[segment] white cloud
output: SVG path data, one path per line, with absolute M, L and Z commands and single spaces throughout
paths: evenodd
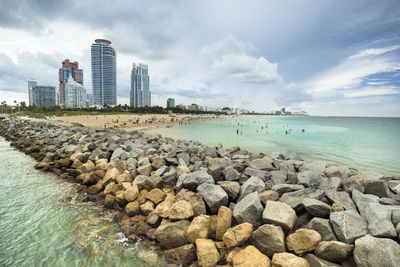
M 345 98 L 363 97 L 370 96 L 376 96 L 387 95 L 400 94 L 400 89 L 393 86 L 390 87 L 365 87 L 360 90 L 352 91 L 344 91 L 343 94 Z

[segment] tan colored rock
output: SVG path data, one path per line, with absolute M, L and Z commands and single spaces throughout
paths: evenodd
M 263 254 L 255 247 L 251 245 L 250 245 L 243 249 L 234 256 L 233 257 L 233 266 L 236 267 L 270 267 L 270 260 L 267 256 Z
M 169 213 L 169 211 L 173 204 L 175 200 L 175 196 L 170 194 L 168 194 L 163 202 L 162 202 L 156 207 L 155 211 L 159 216 L 163 218 L 167 218 Z
M 91 186 L 87 189 L 87 191 L 88 193 L 92 195 L 99 194 L 97 193 L 101 192 L 102 188 L 102 183 L 101 181 L 96 184 Z
M 206 239 L 197 239 L 195 243 L 196 247 L 196 251 L 197 255 L 198 263 L 200 267 L 215 267 L 220 259 L 220 255 L 213 241 L 214 240 Z
M 218 240 L 222 240 L 222 237 L 225 233 L 231 226 L 232 216 L 232 210 L 224 206 L 221 206 L 219 209 L 217 217 L 216 228 L 216 237 Z
M 231 265 L 233 265 L 233 257 L 242 250 L 240 249 L 242 248 L 237 247 L 233 247 L 235 248 L 230 249 L 225 258 L 226 262 Z
M 105 183 L 109 183 L 111 181 L 116 181 L 116 178 L 119 174 L 120 176 L 120 173 L 117 168 L 112 168 L 108 170 L 107 169 L 105 176 L 103 178 L 103 182 Z
M 73 153 L 70 157 L 69 160 L 72 162 L 76 160 L 82 161 L 84 157 L 84 154 L 81 152 L 77 152 Z
M 307 260 L 301 257 L 299 257 L 293 254 L 285 252 L 281 252 L 283 253 L 275 253 L 272 258 L 272 267 L 310 267 L 310 266 Z
M 115 196 L 111 195 L 112 194 L 107 194 L 105 197 L 104 204 L 105 208 L 111 209 L 112 207 L 113 209 L 115 202 L 116 204 L 116 200 Z
M 134 202 L 130 202 L 126 205 L 125 209 L 125 213 L 126 212 L 128 216 L 132 217 L 139 214 L 140 212 L 140 210 L 138 201 L 132 201 Z
M 151 201 L 146 201 L 145 203 L 139 206 L 140 207 L 140 211 L 143 215 L 147 216 L 148 215 L 153 211 L 154 211 L 155 207 L 153 202 Z
M 261 203 L 265 206 L 267 201 L 278 201 L 279 199 L 279 193 L 276 192 L 271 190 L 266 190 L 260 193 L 259 194 L 260 199 Z
M 169 211 L 168 215 L 169 219 L 174 220 L 182 220 L 191 218 L 194 214 L 192 206 L 188 202 L 184 200 L 181 200 L 174 203 Z
M 327 177 L 338 177 L 343 178 L 343 175 L 341 173 L 339 168 L 335 166 L 330 166 L 326 168 L 325 168 L 324 172 Z
M 140 205 L 144 204 L 147 200 L 146 197 L 148 193 L 148 190 L 144 189 L 142 191 L 141 189 L 139 193 L 138 200 Z
M 320 234 L 316 231 L 308 229 L 303 228 L 295 231 L 295 232 L 288 235 L 286 241 L 287 248 L 292 251 L 299 255 L 302 254 L 313 251 L 317 248 L 318 244 L 321 242 L 321 238 Z
M 151 174 L 152 169 L 152 165 L 149 163 L 145 165 L 136 169 L 137 173 L 139 173 L 141 175 L 150 176 Z
M 137 185 L 132 185 L 132 186 L 128 188 L 125 192 L 125 199 L 129 202 L 135 201 L 138 197 L 139 195 L 139 191 Z
M 153 169 L 158 169 L 163 166 L 165 165 L 165 161 L 163 157 L 161 156 L 157 156 L 153 158 L 152 161 L 152 166 L 155 168 Z
M 126 201 L 124 197 L 125 190 L 118 190 L 115 194 L 115 196 L 117 200 L 120 205 L 120 206 L 124 206 L 126 203 Z
M 353 175 L 349 178 L 359 180 L 363 179 L 363 176 L 360 172 L 359 174 Z
M 132 182 L 133 179 L 132 178 L 131 173 L 130 175 L 129 171 L 124 171 L 124 172 L 120 174 L 116 177 L 116 181 L 118 184 L 122 184 L 124 182 Z
M 104 194 L 110 194 L 115 195 L 115 194 L 118 190 L 118 188 L 115 183 L 116 182 L 112 182 L 110 183 L 106 186 L 104 190 Z
M 246 222 L 238 225 L 231 228 L 226 231 L 222 238 L 227 248 L 229 248 L 239 246 L 246 242 L 251 236 L 252 234 L 253 228 L 251 224 Z
M 123 181 L 122 186 L 124 189 L 125 190 L 126 190 L 133 185 L 131 184 L 133 183 L 128 182 L 124 182 Z
M 208 239 L 210 232 L 210 217 L 206 215 L 202 215 L 195 217 L 192 221 L 187 231 L 187 240 L 193 243 L 199 238 L 206 239 Z
M 350 245 L 343 242 L 335 241 L 323 241 L 318 244 L 318 245 L 315 251 L 315 255 L 322 259 L 329 261 L 336 262 L 342 262 L 352 254 L 354 247 L 354 245 Z
M 83 164 L 82 163 L 79 159 L 75 159 L 72 164 L 71 167 L 76 169 L 80 168 Z
M 336 203 L 333 203 L 331 208 L 332 210 L 332 212 L 338 212 L 346 210 L 344 208 L 344 207 L 339 204 L 335 202 Z
M 264 224 L 273 224 L 281 226 L 285 231 L 291 230 L 294 226 L 297 218 L 296 213 L 290 206 L 285 203 L 277 201 L 267 201 L 265 208 L 262 215 L 262 220 Z
M 171 263 L 183 266 L 189 266 L 192 262 L 196 260 L 196 250 L 193 244 L 188 244 L 183 246 L 175 248 L 165 251 L 165 257 L 169 263 Z
M 397 224 L 395 229 L 397 234 L 399 235 L 400 233 L 400 223 Z
M 178 177 L 184 173 L 190 173 L 190 171 L 188 167 L 186 166 L 181 165 L 176 168 L 176 173 L 177 177 Z
M 146 194 L 146 199 L 150 200 L 157 205 L 158 204 L 162 202 L 166 198 L 166 194 L 160 189 L 159 188 L 155 188 Z

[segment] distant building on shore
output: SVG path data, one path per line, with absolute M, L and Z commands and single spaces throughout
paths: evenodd
M 190 104 L 192 105 L 188 105 L 187 108 L 189 111 L 198 111 L 199 109 L 199 105 L 195 104 Z
M 173 98 L 168 98 L 167 101 L 167 108 L 175 108 L 175 99 Z
M 37 85 L 32 87 L 32 105 L 34 105 L 37 107 L 51 107 L 56 105 L 57 103 L 57 91 L 55 87 L 53 86 L 37 86 Z
M 31 80 L 28 80 L 28 86 L 29 102 L 29 106 L 32 106 L 33 104 L 32 88 L 35 86 L 37 86 L 37 81 L 33 79 L 29 79 Z
M 130 102 L 130 106 L 136 108 L 138 107 L 151 106 L 151 96 L 149 80 L 148 69 L 148 65 L 140 63 L 137 66 L 134 62 L 132 66 L 131 77 L 131 81 Z
M 103 106 L 104 104 L 108 105 L 113 106 L 117 105 L 116 90 L 116 53 L 114 49 L 111 45 L 111 41 L 103 39 L 96 39 L 94 43 L 91 46 L 91 57 L 92 77 L 93 95 L 93 99 L 94 105 L 99 105 Z
M 69 77 L 67 81 L 65 82 L 64 83 L 64 101 L 63 105 L 67 108 L 85 108 L 86 106 L 86 91 L 84 87 L 79 83 L 74 80 L 73 77 Z
M 186 110 L 186 106 L 182 104 L 178 104 L 180 105 L 176 105 L 176 108 L 178 108 L 182 110 Z
M 79 69 L 79 65 L 78 61 L 72 62 L 68 59 L 66 59 L 62 62 L 62 66 L 59 70 L 59 104 L 65 106 L 66 100 L 67 102 L 66 95 L 66 84 L 68 79 L 72 77 L 73 80 L 83 86 L 83 70 Z
M 86 97 L 86 106 L 89 107 L 93 106 L 93 95 L 91 94 L 87 94 Z

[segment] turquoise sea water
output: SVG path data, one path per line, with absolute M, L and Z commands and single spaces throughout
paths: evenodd
M 145 132 L 162 134 L 169 137 L 199 141 L 204 144 L 212 146 L 223 143 L 224 147 L 238 146 L 253 152 L 262 152 L 266 154 L 276 151 L 286 154 L 296 152 L 305 159 L 316 160 L 343 165 L 361 170 L 374 170 L 394 173 L 400 176 L 400 118 L 374 118 L 352 117 L 315 117 L 309 116 L 305 117 L 283 116 L 251 116 L 198 122 L 185 125 L 175 125 L 170 128 L 161 127 L 146 130 Z M 286 130 L 291 130 L 290 134 L 286 134 Z
M 71 184 L 60 180 L 53 176 L 34 170 L 35 161 L 22 153 L 13 150 L 5 140 L 0 137 L 0 266 L 123 266 L 167 266 L 157 250 L 149 245 L 139 242 L 135 244 L 128 244 L 119 229 L 117 224 L 103 217 L 98 208 L 89 203 L 81 204 L 73 200 L 76 196 Z M 64 201 L 70 197 L 73 201 Z

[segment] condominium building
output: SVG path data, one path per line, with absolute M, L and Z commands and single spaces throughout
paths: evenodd
M 93 95 L 93 99 L 94 105 L 108 105 L 113 106 L 117 104 L 116 91 L 116 54 L 114 49 L 111 45 L 111 41 L 103 39 L 96 39 L 95 42 L 91 46 L 91 57 L 92 77 Z
M 130 106 L 135 107 L 151 106 L 151 93 L 149 87 L 149 83 L 148 66 L 144 64 L 140 63 L 137 65 L 133 63 L 131 74 L 131 81 L 130 102 Z
M 167 108 L 175 108 L 175 99 L 171 98 L 168 98 L 167 101 Z
M 65 93 L 66 88 L 65 88 L 67 80 L 71 77 L 75 81 L 81 85 L 83 85 L 83 70 L 79 69 L 79 65 L 78 61 L 72 62 L 68 59 L 66 59 L 62 62 L 62 66 L 59 70 L 59 104 L 64 105 L 65 105 L 66 99 L 66 91 Z
M 65 96 L 63 105 L 67 108 L 85 108 L 86 106 L 86 91 L 84 87 L 79 83 L 78 83 L 71 77 L 69 77 L 67 81 L 64 85 Z
M 37 86 L 37 81 L 32 79 L 28 80 L 28 86 L 29 102 L 29 106 L 32 106 L 33 104 L 32 88 L 35 86 Z
M 86 97 L 86 106 L 89 107 L 93 106 L 93 95 L 91 94 L 87 94 Z
M 32 89 L 32 105 L 34 105 L 38 107 L 51 107 L 56 105 L 57 103 L 57 97 L 56 88 L 53 86 L 33 86 Z

